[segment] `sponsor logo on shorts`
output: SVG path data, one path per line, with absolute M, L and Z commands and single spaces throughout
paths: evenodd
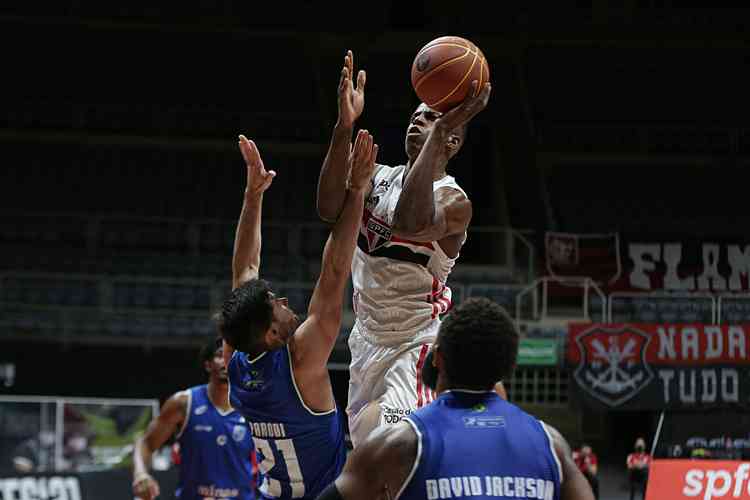
M 240 493 L 238 489 L 234 488 L 220 488 L 213 485 L 199 485 L 197 489 L 198 495 L 207 499 L 217 499 L 234 498 L 238 497 Z
M 194 425 L 194 430 L 198 432 L 211 432 L 213 428 L 209 425 L 196 425 L 195 427 Z
M 217 436 L 216 441 L 218 446 L 224 446 L 227 442 L 227 436 L 223 434 Z
M 412 409 L 407 409 L 387 407 L 382 407 L 382 419 L 383 423 L 388 424 L 394 424 L 399 422 L 412 413 Z

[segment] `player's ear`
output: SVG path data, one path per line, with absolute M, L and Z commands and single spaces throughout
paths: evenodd
M 439 344 L 434 344 L 433 349 L 434 352 L 432 360 L 432 364 L 438 371 L 442 366 L 443 362 L 444 362 L 441 350 Z
M 446 143 L 446 147 L 451 154 L 455 154 L 459 150 L 462 143 L 462 139 L 460 135 L 456 133 L 453 133 L 449 135 Z
M 277 326 L 272 322 L 270 327 L 266 331 L 264 337 L 264 341 L 266 346 L 272 346 L 277 344 L 281 339 Z

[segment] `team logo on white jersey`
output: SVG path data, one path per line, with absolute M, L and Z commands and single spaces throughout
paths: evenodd
M 389 226 L 371 216 L 366 221 L 365 228 L 369 251 L 372 252 L 391 240 L 392 232 Z
M 243 440 L 246 435 L 247 430 L 245 426 L 241 425 L 235 425 L 233 429 L 232 436 L 232 437 L 235 441 L 240 442 Z
M 222 446 L 224 446 L 227 442 L 227 436 L 223 434 L 220 434 L 222 435 L 217 436 L 216 441 L 217 445 Z
M 207 411 L 208 407 L 207 405 L 201 405 L 195 409 L 194 414 L 199 416 L 200 415 L 204 414 Z

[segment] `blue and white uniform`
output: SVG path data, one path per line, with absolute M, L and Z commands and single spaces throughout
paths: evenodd
M 397 497 L 403 500 L 458 498 L 470 497 L 475 499 L 522 498 L 545 500 L 559 500 L 562 477 L 561 465 L 554 450 L 552 438 L 544 424 L 490 391 L 468 391 L 454 390 L 442 393 L 433 403 L 411 414 L 406 420 L 414 429 L 418 437 L 417 457 L 413 468 Z
M 248 359 L 248 355 L 238 351 L 234 352 L 228 367 L 231 403 L 249 422 L 256 448 L 259 468 L 263 477 L 260 491 L 263 498 L 304 499 L 313 499 L 339 475 L 345 462 L 346 454 L 344 425 L 338 408 L 322 412 L 317 412 L 307 407 L 301 397 L 294 378 L 291 355 L 287 345 L 280 349 L 264 353 L 254 359 Z
M 188 400 L 186 417 L 177 439 L 180 446 L 180 468 L 178 488 L 174 495 L 181 500 L 226 499 L 249 500 L 255 499 L 251 457 L 254 451 L 251 437 L 247 423 L 239 412 L 232 410 L 224 414 L 213 405 L 208 396 L 207 384 L 186 389 Z

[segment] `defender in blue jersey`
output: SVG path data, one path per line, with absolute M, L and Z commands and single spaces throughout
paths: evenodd
M 319 496 L 319 500 L 350 500 L 375 499 L 432 500 L 452 498 L 523 498 L 543 500 L 593 500 L 593 495 L 587 482 L 573 462 L 569 445 L 557 431 L 509 403 L 492 390 L 496 382 L 508 377 L 516 362 L 519 335 L 511 319 L 500 306 L 486 299 L 471 298 L 454 310 L 442 324 L 432 351 L 425 364 L 424 380 L 440 394 L 433 403 L 409 415 L 404 422 L 392 427 L 376 429 L 352 454 L 342 475 Z
M 263 192 L 269 187 L 275 173 L 266 170 L 255 145 L 241 136 L 240 145 L 248 167 L 248 178 L 243 207 L 237 229 L 233 261 L 233 289 L 217 317 L 219 329 L 225 341 L 225 355 L 229 371 L 231 404 L 248 420 L 256 447 L 261 472 L 264 476 L 260 491 L 263 498 L 313 499 L 337 477 L 344 465 L 346 453 L 343 419 L 334 399 L 327 363 L 341 327 L 343 300 L 364 207 L 364 194 L 371 181 L 377 150 L 372 138 L 366 131 L 360 131 L 351 154 L 347 197 L 342 215 L 333 227 L 323 252 L 321 272 L 311 298 L 305 321 L 300 325 L 297 315 L 289 308 L 287 300 L 274 295 L 268 283 L 257 278 L 260 259 L 260 223 Z
M 158 417 L 153 420 L 144 435 L 138 438 L 135 444 L 133 494 L 144 500 L 150 500 L 160 494 L 159 485 L 148 472 L 153 452 L 161 447 L 174 434 L 179 446 L 179 482 L 174 497 L 183 500 L 221 499 L 252 500 L 256 498 L 255 480 L 253 476 L 254 448 L 247 423 L 243 417 L 230 406 L 228 398 L 227 373 L 222 355 L 221 340 L 213 338 L 201 349 L 201 363 L 209 375 L 208 384 L 193 387 L 175 394 L 165 402 Z

